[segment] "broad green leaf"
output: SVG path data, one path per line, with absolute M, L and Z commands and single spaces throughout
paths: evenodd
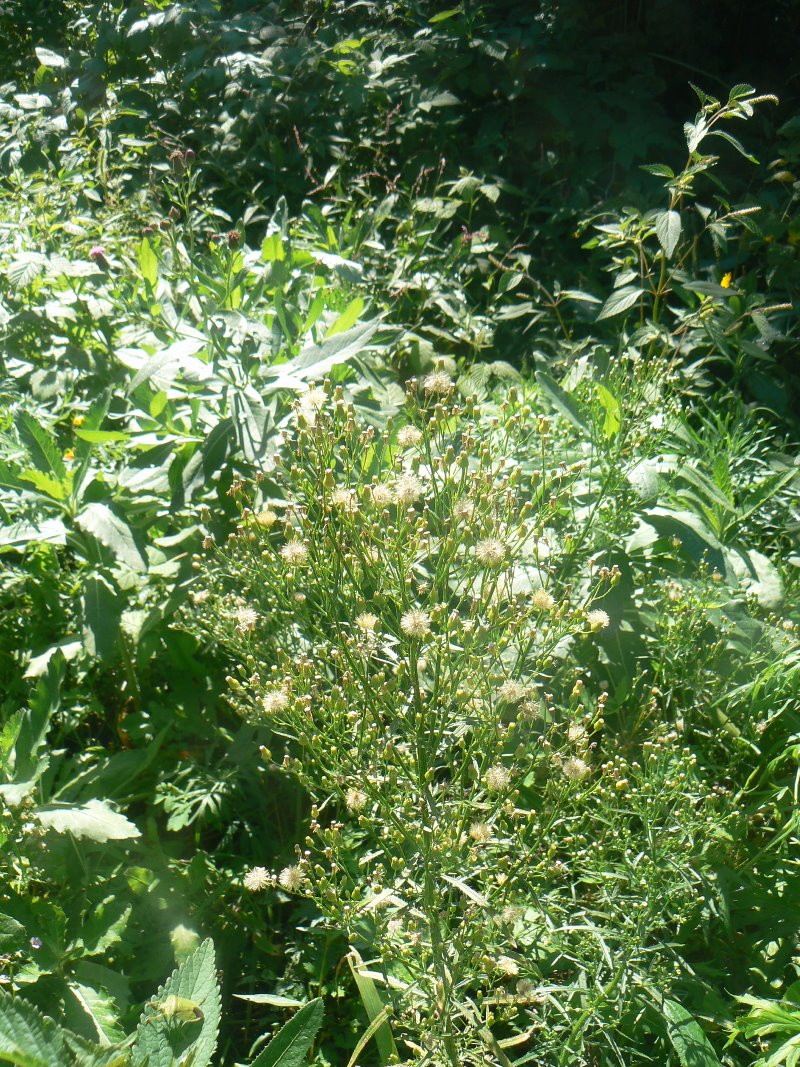
M 41 423 L 28 413 L 23 411 L 18 414 L 16 420 L 17 431 L 36 469 L 45 474 L 52 474 L 62 486 L 66 487 L 69 481 L 67 471 L 60 453 L 54 443 L 53 435 L 42 427 Z
M 25 522 L 14 523 L 7 526 L 0 527 L 0 548 L 24 549 L 30 544 L 46 544 L 65 545 L 67 530 L 63 522 L 57 518 L 44 520 L 36 524 Z
M 611 294 L 604 304 L 597 316 L 598 321 L 604 319 L 618 315 L 628 310 L 638 302 L 644 291 L 642 288 L 634 286 L 624 286 Z
M 682 224 L 680 213 L 674 210 L 659 212 L 656 220 L 655 229 L 658 240 L 667 258 L 671 258 L 680 239 Z
M 125 442 L 130 440 L 131 434 L 123 431 L 103 431 L 97 430 L 75 429 L 75 434 L 78 438 L 89 443 L 98 444 L 116 442 Z
M 103 801 L 93 799 L 81 805 L 48 806 L 36 809 L 33 815 L 44 827 L 58 833 L 69 833 L 78 838 L 86 838 L 101 843 L 111 840 L 124 840 L 139 837 L 141 833 L 135 825 L 124 816 L 114 811 Z
M 668 1034 L 682 1067 L 722 1067 L 713 1048 L 701 1027 L 691 1014 L 678 1002 L 671 1000 L 665 1000 L 662 1009 L 667 1025 Z
M 606 386 L 599 382 L 596 385 L 599 399 L 605 411 L 603 430 L 604 435 L 607 440 L 616 435 L 621 425 L 621 407 L 619 402 Z
M 536 371 L 536 380 L 544 395 L 548 398 L 555 409 L 561 414 L 574 426 L 589 436 L 591 435 L 590 421 L 588 414 L 576 400 L 569 394 L 552 378 L 545 371 Z
M 119 1023 L 119 1014 L 113 1000 L 108 994 L 73 980 L 68 980 L 67 985 L 76 1007 L 83 1017 L 84 1026 L 71 1025 L 71 1028 L 98 1042 L 102 1047 L 124 1041 L 125 1034 Z
M 67 63 L 66 59 L 57 53 L 46 48 L 40 47 L 36 47 L 35 51 L 37 58 L 42 66 L 53 69 L 61 69 L 66 67 Z
M 303 1067 L 308 1061 L 309 1050 L 321 1024 L 323 1013 L 323 1003 L 321 999 L 315 999 L 304 1005 L 290 1021 L 283 1026 L 252 1063 L 250 1067 Z
M 46 1018 L 32 1005 L 20 997 L 14 997 L 0 988 L 0 1061 L 18 1067 L 70 1067 L 71 1061 L 66 1049 L 62 1032 L 51 1020 Z
M 286 255 L 284 245 L 280 233 L 275 232 L 266 237 L 262 243 L 261 255 L 264 262 L 272 262 L 284 260 Z
M 47 262 L 47 258 L 44 254 L 30 251 L 21 253 L 5 267 L 5 275 L 13 288 L 18 289 L 24 288 L 37 278 L 43 271 Z
M 147 237 L 142 239 L 137 249 L 137 260 L 143 278 L 147 284 L 151 289 L 155 289 L 158 278 L 158 259 Z
M 113 553 L 119 561 L 136 571 L 141 572 L 147 570 L 147 562 L 143 552 L 139 548 L 133 533 L 129 526 L 111 510 L 108 505 L 100 503 L 89 503 L 76 518 L 76 524 L 85 532 L 95 537 Z
M 178 1062 L 191 1056 L 191 1067 L 207 1067 L 215 1050 L 220 1018 L 220 997 L 213 944 L 207 939 L 172 975 L 145 1007 L 138 1026 L 134 1046 L 134 1061 L 147 1063 L 147 1067 L 172 1067 Z M 197 1006 L 202 1016 L 199 1020 L 178 1023 L 166 1017 L 161 1009 L 170 997 L 180 998 Z

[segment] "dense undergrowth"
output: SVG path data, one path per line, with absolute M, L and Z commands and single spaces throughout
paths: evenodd
M 800 1048 L 797 798 L 800 721 L 800 477 L 796 455 L 799 120 L 767 90 L 699 83 L 682 131 L 637 21 L 597 41 L 584 4 L 283 3 L 79 3 L 0 10 L 7 41 L 0 113 L 0 556 L 1 1048 L 9 1062 L 42 1065 L 208 1064 L 650 1064 L 697 1067 L 793 1064 Z

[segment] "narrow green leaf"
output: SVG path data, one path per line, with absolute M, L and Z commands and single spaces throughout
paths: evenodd
M 362 1001 L 364 1008 L 371 1023 L 383 1013 L 385 1007 L 381 999 L 374 981 L 365 975 L 363 961 L 357 951 L 352 947 L 347 959 Z M 388 1063 L 391 1057 L 398 1054 L 388 1021 L 384 1018 L 375 1032 L 375 1039 L 381 1061 L 384 1065 Z
M 577 401 L 570 395 L 544 371 L 536 371 L 536 381 L 544 394 L 550 401 L 554 408 L 561 414 L 574 426 L 588 435 L 591 433 L 588 415 Z
M 44 429 L 39 421 L 27 412 L 22 411 L 17 415 L 16 422 L 17 428 L 20 438 L 26 447 L 33 463 L 37 470 L 46 474 L 52 474 L 64 486 L 68 480 L 67 471 L 60 453 L 55 445 L 53 436 Z
M 362 298 L 358 297 L 351 301 L 336 321 L 328 330 L 325 335 L 326 339 L 343 332 L 354 326 L 365 307 L 365 302 Z
M 376 1036 L 378 1032 L 384 1025 L 388 1025 L 389 1012 L 387 1007 L 384 1007 L 378 1015 L 374 1018 L 360 1038 L 348 1062 L 347 1067 L 355 1067 L 358 1061 L 360 1054 L 372 1038 Z
M 252 1063 L 250 1067 L 300 1067 L 307 1062 L 308 1052 L 321 1024 L 323 1015 L 323 1001 L 318 998 L 304 1005 L 291 1020 L 285 1024 L 265 1048 Z

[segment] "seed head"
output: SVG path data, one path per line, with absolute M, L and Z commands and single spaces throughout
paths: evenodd
M 285 563 L 293 567 L 299 567 L 305 565 L 308 559 L 308 548 L 301 540 L 293 540 L 286 543 L 279 552 Z
M 402 473 L 396 478 L 394 486 L 394 499 L 399 506 L 406 507 L 414 503 L 423 495 L 424 487 L 418 476 L 412 473 Z
M 519 966 L 513 959 L 504 955 L 498 957 L 495 965 L 498 971 L 506 977 L 516 977 L 519 973 Z
M 356 617 L 355 624 L 359 630 L 372 633 L 378 628 L 380 621 L 379 617 L 373 613 L 369 612 L 363 612 Z
M 405 448 L 415 447 L 422 440 L 423 434 L 419 429 L 411 425 L 406 425 L 401 428 L 397 435 L 397 442 L 400 447 Z
M 533 607 L 538 611 L 551 611 L 555 605 L 555 601 L 552 595 L 543 588 L 539 588 L 534 593 L 531 600 Z
M 487 791 L 494 793 L 503 791 L 508 787 L 511 777 L 510 772 L 507 768 L 500 764 L 495 764 L 487 770 L 484 780 Z
M 255 521 L 260 525 L 270 529 L 278 520 L 278 516 L 276 512 L 269 508 L 266 508 L 258 513 L 255 517 Z
M 505 703 L 513 705 L 519 704 L 524 698 L 527 692 L 526 687 L 516 680 L 508 679 L 499 687 L 497 696 Z
M 582 759 L 577 757 L 573 757 L 563 762 L 561 769 L 563 773 L 569 780 L 576 781 L 580 781 L 586 778 L 590 774 L 591 770 L 590 766 Z
M 347 792 L 345 798 L 345 804 L 348 811 L 352 814 L 356 814 L 362 811 L 365 807 L 368 801 L 367 795 L 363 792 L 355 788 L 350 788 Z
M 353 514 L 359 511 L 358 499 L 356 493 L 353 489 L 345 488 L 338 488 L 333 491 L 331 495 L 331 502 L 338 508 L 347 514 Z
M 474 549 L 474 554 L 479 563 L 483 566 L 489 568 L 501 567 L 506 557 L 506 547 L 503 542 L 496 538 L 488 538 L 482 540 L 477 543 Z
M 436 395 L 445 396 L 449 394 L 453 387 L 453 382 L 450 376 L 444 370 L 436 370 L 425 377 L 422 382 L 422 387 L 426 396 Z
M 379 482 L 378 484 L 371 486 L 369 491 L 372 502 L 376 507 L 383 508 L 387 507 L 394 502 L 394 494 L 389 486 Z
M 492 829 L 487 823 L 478 821 L 472 824 L 469 829 L 469 834 L 473 841 L 479 845 L 486 844 L 492 840 Z

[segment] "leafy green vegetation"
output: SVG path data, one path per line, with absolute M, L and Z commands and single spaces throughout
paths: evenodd
M 797 785 L 800 729 L 800 483 L 796 306 L 800 267 L 800 125 L 787 57 L 781 82 L 753 89 L 720 56 L 672 48 L 660 4 L 634 16 L 628 5 L 322 2 L 38 2 L 0 6 L 5 76 L 0 103 L 0 775 L 0 1060 L 38 1067 L 477 1065 L 767 1067 L 800 1062 Z

